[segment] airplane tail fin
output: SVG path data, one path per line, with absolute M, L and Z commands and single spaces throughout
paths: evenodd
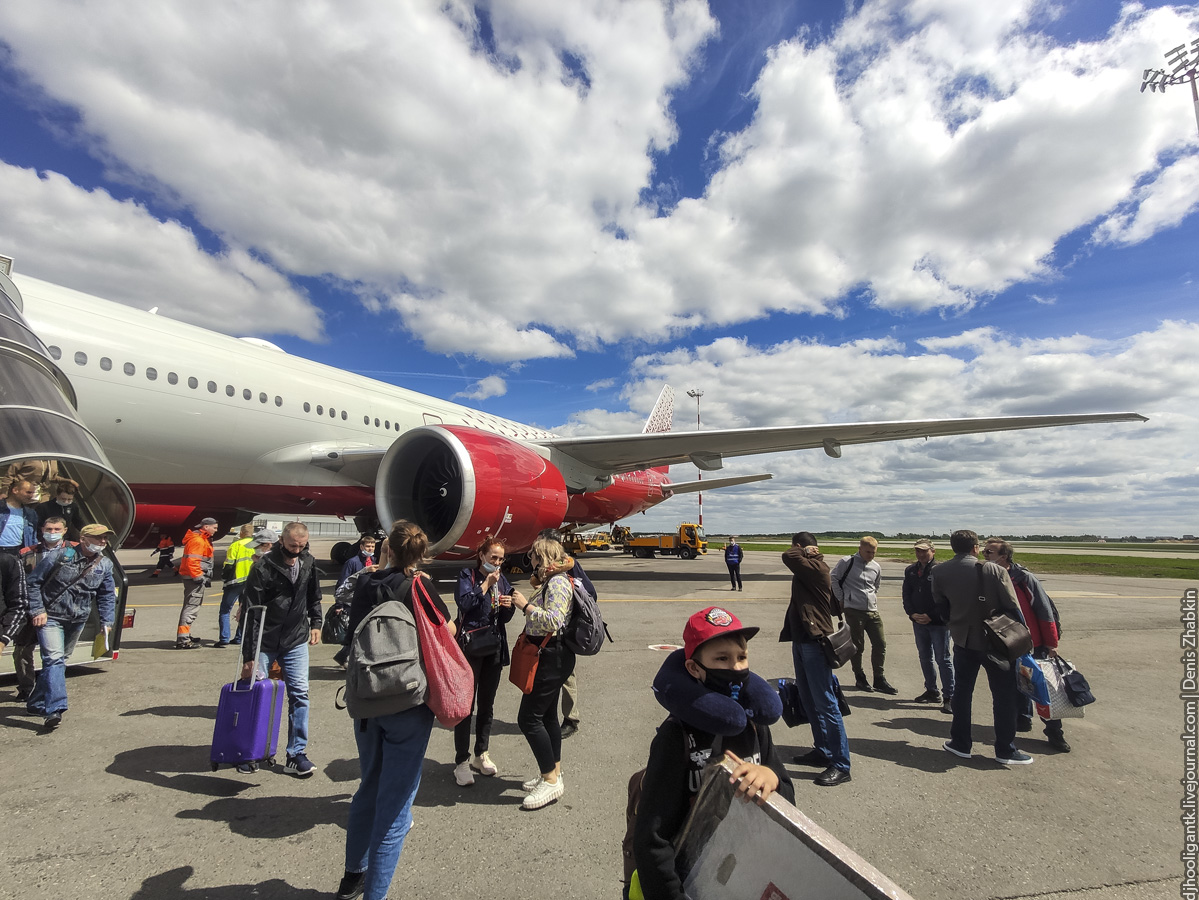
M 672 428 L 674 405 L 674 391 L 670 385 L 666 383 L 663 387 L 643 429 L 644 434 L 669 432 Z M 665 472 L 670 471 L 668 466 L 653 467 L 652 471 Z
M 674 407 L 674 392 L 671 386 L 667 384 L 663 387 L 643 429 L 643 434 L 671 432 Z

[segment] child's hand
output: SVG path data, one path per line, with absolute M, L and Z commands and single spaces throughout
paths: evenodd
M 759 806 L 763 805 L 778 787 L 779 779 L 776 773 L 767 766 L 746 762 L 727 750 L 726 754 L 736 766 L 730 778 L 730 783 L 736 783 L 739 778 L 738 792 L 743 794 L 746 800 L 755 800 Z

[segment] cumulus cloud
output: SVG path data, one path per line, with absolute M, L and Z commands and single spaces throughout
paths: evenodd
M 241 247 L 215 254 L 204 251 L 191 231 L 176 221 L 159 221 L 142 206 L 130 201 L 119 201 L 102 189 L 85 191 L 54 172 L 43 173 L 0 163 L 0 247 L 15 260 L 15 272 L 63 284 L 109 299 L 145 309 L 157 306 L 163 315 L 235 334 L 291 334 L 314 341 L 322 336 L 321 317 L 306 297 L 291 286 L 285 277 Z
M 792 531 L 798 528 L 852 528 L 939 533 L 961 527 L 1008 533 L 1180 534 L 1194 531 L 1193 495 L 1180 488 L 1199 478 L 1194 436 L 1199 433 L 1199 392 L 1189 350 L 1199 338 L 1199 323 L 1172 321 L 1117 341 L 1079 335 L 1057 339 L 1015 338 L 996 329 L 979 329 L 912 347 L 882 340 L 829 345 L 813 341 L 789 341 L 762 348 L 725 338 L 697 348 L 643 356 L 633 363 L 626 414 L 582 411 L 558 431 L 578 434 L 612 432 L 651 407 L 663 382 L 702 386 L 704 428 L 749 427 L 835 422 L 975 416 L 1134 411 L 1150 417 L 1149 423 L 1094 425 L 848 447 L 839 461 L 814 451 L 727 460 L 721 474 L 775 473 L 770 483 L 708 493 L 704 499 L 705 523 L 712 531 Z M 693 508 L 687 498 L 675 498 L 644 517 L 645 527 L 670 527 Z M 691 480 L 695 471 L 681 465 L 671 472 L 675 480 Z
M 455 399 L 460 398 L 479 401 L 494 397 L 504 396 L 508 389 L 505 379 L 497 375 L 491 375 L 480 379 L 465 390 L 453 395 Z
M 610 389 L 616 385 L 616 379 L 612 378 L 605 378 L 586 385 L 585 389 L 590 392 L 597 392 Z
M 324 276 L 359 287 L 369 308 L 390 310 L 431 349 L 501 362 L 566 355 L 630 338 L 660 342 L 695 328 L 749 320 L 774 311 L 838 315 L 846 295 L 861 288 L 882 310 L 922 311 L 968 307 L 992 292 L 1053 275 L 1055 249 L 1063 236 L 1092 226 L 1096 242 L 1137 242 L 1193 213 L 1196 172 L 1189 117 L 1137 92 L 1139 75 L 1177 35 L 1199 27 L 1194 7 L 1146 9 L 1129 3 L 1106 36 L 1065 44 L 1042 33 L 1038 0 L 979 3 L 875 1 L 862 3 L 823 39 L 804 34 L 773 46 L 751 93 L 755 113 L 740 131 L 710 135 L 715 163 L 707 190 L 662 212 L 651 200 L 655 156 L 678 140 L 671 99 L 690 84 L 704 44 L 717 36 L 717 24 L 700 0 L 492 4 L 487 28 L 467 2 L 345 3 L 155 3 L 47 1 L 7 9 L 4 37 L 12 64 L 50 98 L 78 112 L 78 139 L 107 166 L 107 177 L 133 184 L 185 209 L 233 249 L 224 265 L 256 282 L 286 276 Z M 100 224 L 74 235 L 85 257 L 105 243 Z M 55 258 L 35 244 L 28 261 L 46 269 Z M 483 340 L 467 318 L 485 322 L 494 339 Z

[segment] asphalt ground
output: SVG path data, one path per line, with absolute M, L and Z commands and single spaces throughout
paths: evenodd
M 989 759 L 990 705 L 983 678 L 975 698 L 975 758 L 963 762 L 942 750 L 950 720 L 937 709 L 909 701 L 923 690 L 909 625 L 899 605 L 902 566 L 885 562 L 881 607 L 889 638 L 887 676 L 901 690 L 898 699 L 846 690 L 854 712 L 847 720 L 853 764 L 853 782 L 828 790 L 811 784 L 817 770 L 791 767 L 799 808 L 920 900 L 1035 897 L 1080 900 L 1153 900 L 1179 896 L 1182 870 L 1179 613 L 1184 581 L 1049 576 L 1044 580 L 1064 619 L 1063 651 L 1087 676 L 1099 701 L 1064 727 L 1074 752 L 1054 755 L 1037 727 L 1017 743 L 1037 758 L 1034 765 L 1007 770 Z M 358 781 L 350 720 L 332 701 L 342 676 L 327 646 L 313 648 L 310 755 L 318 773 L 305 781 L 265 770 L 252 776 L 210 771 L 208 756 L 218 690 L 235 675 L 235 649 L 171 650 L 182 590 L 176 580 L 146 580 L 145 553 L 129 553 L 136 626 L 125 633 L 119 661 L 76 669 L 69 680 L 70 708 L 59 730 L 47 733 L 15 701 L 12 683 L 0 683 L 0 806 L 4 818 L 0 898 L 232 900 L 247 897 L 314 899 L 331 896 L 342 872 L 347 805 Z M 613 553 L 584 557 L 616 642 L 581 663 L 582 727 L 563 746 L 565 798 L 540 812 L 521 812 L 519 784 L 535 772 L 532 755 L 514 723 L 519 692 L 502 682 L 490 750 L 501 772 L 466 789 L 454 784 L 452 734 L 435 727 L 409 833 L 391 897 L 618 898 L 627 778 L 644 764 L 653 730 L 665 715 L 648 688 L 665 655 L 649 645 L 679 641 L 686 616 L 710 604 L 726 604 L 746 623 L 764 627 L 750 645 L 751 668 L 767 677 L 791 674 L 790 646 L 774 640 L 786 609 L 790 578 L 776 554 L 750 552 L 743 566 L 745 591 L 729 592 L 722 558 L 636 560 Z M 778 724 L 773 731 L 786 759 L 811 747 L 809 727 Z M 214 639 L 219 585 L 213 585 L 195 633 Z

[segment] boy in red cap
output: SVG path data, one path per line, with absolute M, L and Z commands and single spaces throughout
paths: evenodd
M 653 682 L 656 698 L 671 713 L 658 729 L 650 749 L 633 837 L 633 849 L 637 870 L 630 896 L 642 896 L 647 900 L 684 900 L 682 881 L 675 867 L 674 840 L 682 827 L 699 788 L 704 767 L 726 753 L 736 766 L 731 781 L 740 780 L 738 791 L 762 804 L 776 791 L 791 803 L 795 792 L 771 739 L 769 725 L 778 720 L 782 710 L 777 691 L 749 669 L 747 643 L 760 629 L 743 626 L 736 616 L 719 607 L 710 607 L 690 616 L 684 630 L 684 648 L 671 653 Z

